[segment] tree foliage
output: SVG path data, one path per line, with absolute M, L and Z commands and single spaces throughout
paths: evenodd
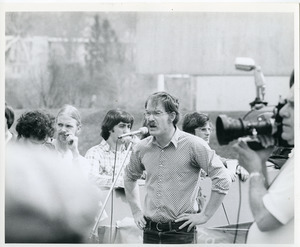
M 132 61 L 125 60 L 126 47 L 119 41 L 116 33 L 107 18 L 102 19 L 96 14 L 93 19 L 93 23 L 90 27 L 88 41 L 85 46 L 86 52 L 85 61 L 86 59 L 86 68 L 89 72 L 89 80 L 91 89 L 99 95 L 99 104 L 110 102 L 114 104 L 117 102 L 122 103 L 122 96 L 120 90 L 122 84 L 133 71 Z
M 120 41 L 118 36 L 125 33 L 119 26 L 127 27 L 131 25 L 132 17 L 125 15 L 130 21 L 126 25 L 122 15 L 108 15 L 104 13 L 91 14 L 77 13 L 63 13 L 57 12 L 49 14 L 43 13 L 16 13 L 6 15 L 6 35 L 10 35 L 32 39 L 37 36 L 45 40 L 57 39 L 58 41 L 48 41 L 48 50 L 42 54 L 33 52 L 30 56 L 41 58 L 42 62 L 37 58 L 35 64 L 32 58 L 25 63 L 28 71 L 18 79 L 18 89 L 14 85 L 13 80 L 6 74 L 6 91 L 10 96 L 21 107 L 37 107 L 56 108 L 67 103 L 76 105 L 80 107 L 89 107 L 94 106 L 107 108 L 124 106 L 127 101 L 132 98 L 128 91 L 135 83 L 137 79 L 135 72 L 134 49 L 134 45 L 130 39 Z M 25 41 L 23 46 L 28 54 L 36 49 L 34 42 L 29 47 Z

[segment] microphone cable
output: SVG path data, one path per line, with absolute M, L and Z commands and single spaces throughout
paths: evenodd
M 222 205 L 225 216 L 227 221 L 228 225 L 230 225 L 230 222 L 228 217 L 227 212 L 225 208 L 224 204 L 222 201 Z
M 239 177 L 238 181 L 239 179 L 239 201 L 238 210 L 237 217 L 236 226 L 234 239 L 233 243 L 236 243 L 238 232 L 238 225 L 240 216 L 241 204 L 242 199 L 241 186 L 241 178 L 239 173 L 238 179 Z

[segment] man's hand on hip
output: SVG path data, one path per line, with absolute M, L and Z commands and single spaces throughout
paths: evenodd
M 146 221 L 142 212 L 139 212 L 134 215 L 134 220 L 139 229 L 143 230 L 144 229 L 146 225 Z
M 200 213 L 196 214 L 183 214 L 178 217 L 175 221 L 176 222 L 186 221 L 178 228 L 181 229 L 189 225 L 188 230 L 187 229 L 188 233 L 194 226 L 206 223 L 208 220 L 210 218 L 203 213 Z

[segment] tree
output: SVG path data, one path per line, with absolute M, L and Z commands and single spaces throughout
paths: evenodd
M 129 72 L 128 67 L 125 62 L 125 52 L 123 44 L 119 41 L 116 33 L 112 27 L 108 19 L 104 18 L 102 21 L 98 15 L 93 16 L 93 23 L 90 28 L 88 40 L 85 47 L 86 51 L 85 61 L 86 59 L 86 66 L 89 72 L 89 77 L 90 87 L 97 91 L 100 99 L 102 99 L 104 103 L 110 102 L 112 103 L 120 100 L 120 85 Z

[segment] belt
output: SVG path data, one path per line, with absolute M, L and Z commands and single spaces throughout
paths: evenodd
M 172 230 L 187 232 L 188 226 L 184 227 L 185 228 L 179 229 L 179 228 L 184 222 L 185 221 L 177 222 L 172 221 L 163 223 L 161 222 L 155 222 L 150 220 L 146 218 L 146 228 L 147 228 L 151 230 L 160 232 L 167 231 L 174 231 Z

